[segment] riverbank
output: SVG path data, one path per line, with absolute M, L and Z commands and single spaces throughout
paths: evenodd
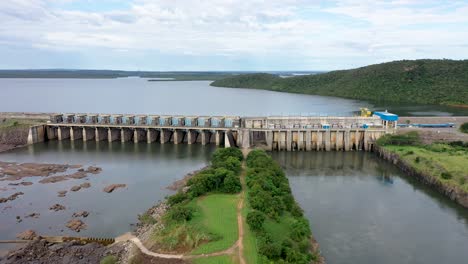
M 48 118 L 48 114 L 32 113 L 0 113 L 0 153 L 6 151 L 25 146 L 27 143 L 29 128 L 34 125 L 45 123 Z
M 396 166 L 408 175 L 417 179 L 433 188 L 455 202 L 468 209 L 468 150 L 466 142 L 443 144 L 445 143 L 434 143 L 426 145 L 417 144 L 418 138 L 417 134 L 410 134 L 415 136 L 415 138 L 408 140 L 408 134 L 395 136 L 387 136 L 378 141 L 378 145 L 375 150 L 378 156 L 388 161 Z

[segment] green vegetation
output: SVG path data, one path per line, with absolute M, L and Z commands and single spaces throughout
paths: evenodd
M 260 261 L 256 262 L 267 263 L 271 262 L 278 263 L 310 263 L 315 257 L 310 250 L 311 246 L 310 242 L 311 234 L 308 221 L 304 217 L 301 209 L 297 204 L 292 196 L 288 181 L 284 173 L 278 164 L 269 156 L 263 151 L 255 150 L 250 152 L 247 158 L 247 164 L 248 168 L 247 172 L 246 181 L 248 189 L 248 195 L 249 211 L 247 214 L 247 222 L 251 230 L 255 235 Z M 256 256 L 248 256 L 254 258 Z
M 244 246 L 244 256 L 247 263 L 260 263 L 259 260 L 261 257 L 258 252 L 259 252 L 257 245 L 257 240 L 254 231 L 250 228 L 244 228 L 244 236 L 243 240 Z M 242 211 L 243 221 L 243 225 L 246 227 L 248 226 L 246 219 L 247 219 L 247 215 L 252 211 L 252 209 L 249 204 L 248 201 L 244 201 L 245 205 Z
M 464 133 L 468 133 L 468 122 L 464 123 L 460 126 L 460 131 Z
M 407 135 L 396 135 L 394 136 L 388 135 L 382 138 L 377 141 L 378 145 L 383 147 L 383 148 L 399 155 L 400 158 L 416 170 L 417 172 L 437 178 L 444 184 L 458 187 L 468 193 L 468 143 L 464 142 L 439 143 L 435 143 L 428 145 L 417 144 L 418 140 L 408 142 L 408 144 L 390 144 L 393 143 L 401 143 L 401 138 L 416 138 L 412 135 L 409 136 Z
M 45 122 L 44 120 L 24 119 L 4 118 L 5 119 L 0 119 L 0 130 L 7 130 L 21 128 L 29 128 L 30 126 L 42 123 L 46 123 Z
M 201 245 L 192 252 L 194 254 L 205 254 L 227 249 L 235 243 L 238 237 L 236 206 L 238 198 L 236 195 L 229 194 L 213 194 L 197 200 L 197 204 L 201 210 L 199 215 L 193 219 L 192 224 L 196 224 L 203 225 L 209 233 L 218 235 L 217 236 L 221 238 Z
M 215 81 L 210 85 L 222 87 L 262 89 L 285 92 L 334 96 L 357 99 L 403 103 L 437 104 L 454 105 L 468 105 L 468 71 L 468 60 L 457 61 L 453 60 L 404 60 L 385 63 L 349 70 L 334 71 L 320 74 L 282 78 L 276 75 L 266 74 L 249 74 L 239 75 Z
M 146 212 L 143 214 L 138 216 L 138 220 L 142 223 L 146 225 L 152 225 L 156 224 L 156 219 L 151 216 L 148 212 Z
M 233 264 L 236 262 L 232 261 L 232 260 L 230 256 L 222 255 L 224 256 L 219 256 L 204 258 L 194 259 L 193 262 L 195 264 Z
M 118 261 L 117 257 L 116 257 L 112 255 L 109 255 L 101 259 L 100 264 L 114 264 L 118 262 Z
M 165 78 L 163 79 L 155 79 L 150 81 L 180 81 L 203 80 L 216 80 L 232 76 L 232 73 L 224 72 L 164 72 L 142 71 L 128 71 L 106 70 L 0 70 L 0 78 L 66 78 L 89 79 L 98 79 L 121 78 L 131 77 L 152 78 Z
M 241 190 L 239 174 L 243 157 L 240 150 L 233 148 L 217 149 L 212 158 L 212 166 L 198 173 L 189 180 L 187 184 L 189 188 L 186 193 L 181 191 L 168 198 L 169 209 L 162 220 L 165 228 L 156 231 L 152 236 L 152 247 L 164 252 L 191 252 L 195 254 L 202 254 L 214 252 L 226 249 L 234 244 L 238 236 L 236 205 L 238 198 L 235 194 Z
M 377 140 L 377 145 L 381 146 L 394 145 L 406 145 L 410 146 L 415 145 L 420 145 L 421 141 L 418 132 L 414 131 L 404 134 L 400 134 L 392 135 L 388 134 L 381 137 Z

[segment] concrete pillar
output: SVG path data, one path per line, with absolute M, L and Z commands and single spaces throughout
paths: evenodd
M 174 144 L 179 144 L 183 142 L 183 140 L 184 136 L 183 131 L 179 130 L 174 130 L 173 134 L 173 138 Z
M 242 129 L 238 131 L 240 132 L 239 133 L 240 139 L 238 142 L 240 148 L 246 149 L 250 148 L 250 131 L 247 129 Z
M 196 143 L 197 137 L 197 133 L 198 135 L 197 131 L 193 130 L 188 130 L 187 133 L 187 144 L 192 144 Z
M 70 138 L 70 129 L 67 127 L 58 127 L 58 140 L 63 140 L 69 138 Z
M 369 145 L 368 147 L 369 141 L 369 134 L 366 129 L 363 133 L 364 134 L 363 147 L 364 151 L 369 151 Z
M 220 146 L 222 142 L 221 142 L 222 140 L 221 135 L 222 137 L 222 132 L 218 131 L 216 131 L 215 134 L 215 142 L 216 146 Z
M 86 127 L 83 127 L 82 135 L 83 141 L 87 141 L 92 140 L 95 138 L 95 129 Z
M 82 139 L 82 137 L 83 129 L 78 127 L 70 127 L 70 138 L 72 141 L 80 139 Z
M 102 141 L 107 140 L 108 136 L 108 130 L 104 128 L 100 128 L 96 127 L 95 130 L 95 140 L 98 141 Z
M 350 132 L 351 131 L 347 130 L 345 131 L 344 132 L 344 139 L 343 137 L 344 145 L 344 149 L 345 151 L 349 151 L 351 146 L 350 145 L 350 140 L 351 142 L 350 136 Z
M 133 132 L 133 139 L 134 143 L 137 143 L 143 141 L 147 141 L 147 139 L 146 130 L 144 129 L 135 128 Z
M 163 144 L 168 143 L 170 141 L 172 133 L 172 131 L 165 129 L 161 129 L 160 136 L 160 143 Z
M 323 133 L 322 131 L 318 131 L 317 134 L 317 151 L 318 151 L 322 150 L 323 142 Z
M 28 144 L 32 144 L 40 142 L 43 142 L 45 138 L 45 127 L 41 125 L 42 126 L 34 126 L 29 128 L 28 136 L 27 141 Z
M 325 149 L 326 151 L 330 151 L 331 149 L 331 134 L 330 130 L 327 130 L 325 133 Z
M 336 134 L 336 150 L 339 151 L 343 150 L 343 140 L 344 132 L 342 131 L 337 131 Z
M 147 129 L 146 134 L 147 143 L 151 143 L 156 141 L 158 137 L 158 131 L 156 130 L 151 129 Z
M 360 139 L 360 132 L 358 131 L 355 132 L 355 138 L 354 136 L 355 142 L 356 150 L 361 150 Z
M 266 130 L 265 135 L 267 146 L 267 150 L 272 151 L 273 149 L 273 132 L 271 131 L 267 131 Z
M 224 144 L 225 148 L 227 148 L 232 147 L 230 142 L 228 134 L 231 132 L 227 131 L 224 134 Z
M 133 131 L 129 129 L 123 128 L 121 130 L 120 128 L 121 137 L 120 135 L 121 142 L 127 142 L 131 140 L 133 135 Z
M 200 134 L 201 138 L 201 143 L 202 145 L 206 145 L 209 144 L 210 138 L 210 132 L 208 131 L 202 130 Z
M 292 141 L 292 132 L 289 130 L 287 130 L 286 133 L 286 149 L 287 151 L 291 151 Z
M 110 142 L 118 140 L 121 135 L 121 133 L 119 129 L 117 129 L 109 128 L 108 131 L 108 135 L 107 137 L 109 142 Z
M 311 151 L 312 149 L 312 137 L 311 133 L 312 134 L 310 130 L 309 130 L 307 131 L 306 132 L 306 151 Z
M 297 142 L 298 146 L 298 150 L 304 150 L 304 132 L 302 131 L 298 131 Z

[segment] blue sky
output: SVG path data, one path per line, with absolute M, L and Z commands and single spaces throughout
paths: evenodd
M 137 0 L 1 0 L 0 8 L 0 69 L 23 69 L 48 68 L 147 70 L 254 70 L 332 70 L 358 67 L 370 64 L 403 59 L 435 58 L 464 59 L 468 58 L 468 1 L 396 0 L 364 0 L 358 1 L 344 0 L 326 1 L 304 0 Z

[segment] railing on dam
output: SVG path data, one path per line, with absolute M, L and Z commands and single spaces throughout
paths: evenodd
M 109 141 L 136 142 L 158 142 L 162 144 L 170 142 L 176 144 L 192 144 L 199 143 L 203 145 L 211 143 L 218 145 L 243 147 L 260 146 L 270 150 L 284 150 L 288 151 L 301 150 L 307 151 L 314 150 L 368 150 L 372 149 L 376 140 L 381 136 L 387 133 L 392 133 L 397 127 L 396 121 L 390 122 L 382 119 L 375 115 L 370 117 L 304 117 L 300 116 L 288 117 L 260 117 L 216 116 L 147 115 L 117 114 L 56 114 L 51 116 L 44 133 L 46 139 L 57 139 Z

